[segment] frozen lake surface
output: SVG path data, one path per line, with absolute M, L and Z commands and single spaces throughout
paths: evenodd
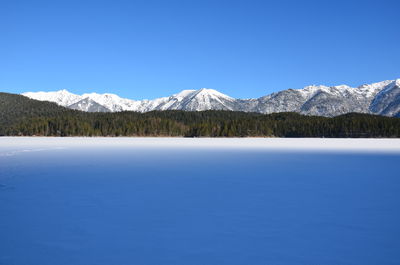
M 114 264 L 195 265 L 231 265 L 300 264 L 309 265 L 400 264 L 400 139 L 235 139 L 125 138 L 11 138 L 0 138 L 0 265 L 109 265 Z

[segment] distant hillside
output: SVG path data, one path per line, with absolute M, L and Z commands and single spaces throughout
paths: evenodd
M 34 100 L 20 95 L 0 93 L 0 135 L 16 135 L 65 136 L 176 136 L 199 137 L 400 137 L 400 119 L 373 115 L 352 113 L 331 118 L 316 116 L 306 116 L 296 113 L 284 113 L 266 114 L 246 112 L 239 112 L 218 110 L 204 111 L 181 111 L 177 110 L 159 111 L 154 111 L 143 113 L 126 111 L 122 112 L 83 112 L 62 107 L 54 103 Z
M 4 93 L 0 92 L 0 132 L 3 136 L 6 129 L 14 125 L 32 118 L 41 117 L 45 118 L 50 117 L 61 116 L 68 113 L 75 113 L 69 109 L 60 106 L 54 103 L 50 102 L 33 100 L 23 96 L 15 94 Z

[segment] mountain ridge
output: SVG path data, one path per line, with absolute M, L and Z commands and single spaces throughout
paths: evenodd
M 115 94 L 107 93 L 103 94 L 89 93 L 78 95 L 71 93 L 65 89 L 51 92 L 28 92 L 21 94 L 36 100 L 55 102 L 59 105 L 73 109 L 91 112 L 113 112 L 128 111 L 147 112 L 155 110 L 181 110 L 192 111 L 215 110 L 224 110 L 266 113 L 285 112 L 297 112 L 305 115 L 334 116 L 354 112 L 374 114 L 389 116 L 400 116 L 400 79 L 387 80 L 370 84 L 366 84 L 356 87 L 352 87 L 345 85 L 332 86 L 316 85 L 307 86 L 301 89 L 288 89 L 272 93 L 259 98 L 241 99 L 235 99 L 216 90 L 207 88 L 196 90 L 184 90 L 170 96 L 153 99 L 135 100 L 120 97 Z
M 130 111 L 116 112 L 86 112 L 63 107 L 53 102 L 35 100 L 21 95 L 0 92 L 0 136 L 120 136 L 135 137 L 139 136 L 164 137 L 314 137 L 386 137 L 400 137 L 400 118 L 358 113 L 350 113 L 333 117 L 310 116 L 292 112 L 267 114 L 218 110 L 196 111 L 169 110 L 163 111 L 152 111 L 143 113 Z

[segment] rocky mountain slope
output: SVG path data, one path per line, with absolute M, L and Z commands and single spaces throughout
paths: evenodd
M 130 111 L 146 112 L 156 110 L 184 110 L 191 111 L 214 110 L 227 110 L 264 113 L 287 112 L 296 112 L 307 115 L 334 116 L 352 112 L 367 113 L 389 116 L 400 116 L 400 79 L 362 85 L 356 88 L 343 85 L 330 87 L 326 86 L 308 86 L 302 89 L 288 89 L 255 99 L 235 99 L 212 89 L 186 90 L 168 97 L 164 97 L 151 100 L 133 100 L 120 97 L 114 94 L 100 94 L 94 93 L 79 95 L 73 94 L 65 90 L 50 92 L 28 92 L 21 95 L 37 100 L 54 102 L 62 106 L 74 109 L 91 112 L 107 112 Z

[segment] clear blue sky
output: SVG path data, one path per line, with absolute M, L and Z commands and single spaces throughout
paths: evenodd
M 400 77 L 400 1 L 324 1 L 266 1 L 202 0 L 198 1 L 112 0 L 81 1 L 1 0 L 0 5 L 0 91 L 16 93 L 30 91 L 67 89 L 76 93 L 93 92 L 110 92 L 134 99 L 151 98 L 170 95 L 184 89 L 212 88 L 235 97 L 257 97 L 288 88 L 299 88 L 311 84 L 336 85 L 340 84 L 357 85 Z

